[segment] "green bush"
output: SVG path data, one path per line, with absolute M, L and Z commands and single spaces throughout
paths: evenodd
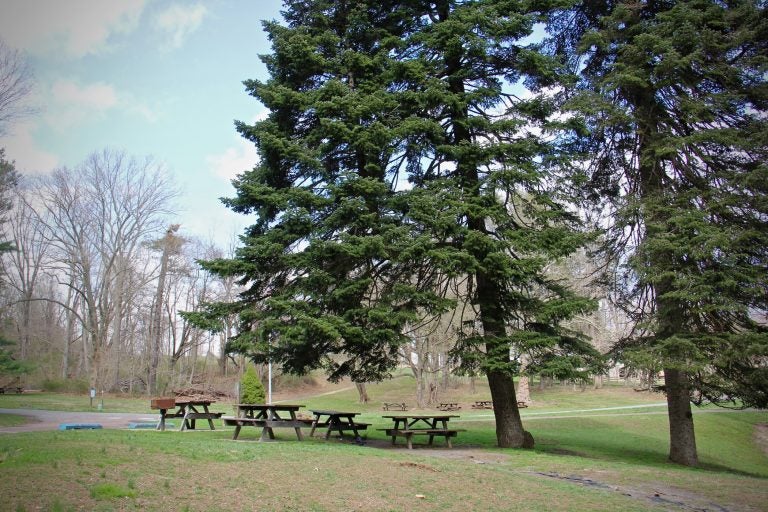
M 246 370 L 241 379 L 240 388 L 240 403 L 251 404 L 264 403 L 266 393 L 263 385 L 253 366 L 249 365 Z
M 80 379 L 49 379 L 51 378 L 43 380 L 42 385 L 43 391 L 53 392 L 68 393 L 87 394 L 89 391 L 89 385 L 87 381 Z

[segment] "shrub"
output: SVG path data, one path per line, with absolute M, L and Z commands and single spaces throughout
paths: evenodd
M 80 379 L 54 379 L 50 378 L 44 380 L 41 387 L 42 387 L 44 391 L 53 392 L 84 394 L 89 393 L 89 385 L 87 381 Z
M 241 379 L 240 392 L 240 403 L 249 404 L 264 403 L 266 393 L 263 385 L 253 366 L 249 365 L 246 370 Z

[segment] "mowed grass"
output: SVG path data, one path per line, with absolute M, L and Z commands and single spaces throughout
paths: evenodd
M 462 403 L 453 424 L 462 430 L 450 451 L 438 439 L 431 448 L 420 438 L 414 450 L 406 450 L 400 440 L 394 448 L 378 429 L 391 425 L 382 415 L 381 401 L 412 403 L 413 380 L 403 376 L 368 388 L 371 404 L 357 404 L 357 392 L 344 384 L 312 395 L 305 388 L 299 396 L 281 393 L 279 399 L 314 407 L 361 411 L 361 421 L 371 422 L 364 447 L 345 440 L 314 438 L 299 442 L 291 429 L 278 429 L 276 442 L 258 442 L 259 430 L 244 428 L 239 441 L 231 441 L 232 430 L 217 425 L 217 431 L 167 432 L 118 430 L 47 432 L 0 435 L 0 510 L 317 510 L 499 510 L 766 510 L 768 501 L 768 458 L 756 439 L 757 425 L 768 424 L 767 412 L 696 412 L 696 428 L 701 466 L 692 470 L 667 463 L 668 423 L 660 395 L 636 392 L 620 385 L 581 391 L 570 386 L 532 390 L 534 404 L 523 411 L 525 427 L 536 437 L 535 450 L 496 449 L 492 411 L 475 411 L 469 404 L 485 398 L 487 390 L 478 385 L 474 395 L 465 385 L 452 389 L 440 399 Z M 72 411 L 80 397 L 39 396 L 40 403 L 68 402 Z M 122 411 L 149 412 L 147 397 L 130 402 Z M 215 410 L 231 412 L 230 404 L 215 404 Z M 11 407 L 0 395 L 0 407 Z M 105 404 L 122 399 L 106 397 Z

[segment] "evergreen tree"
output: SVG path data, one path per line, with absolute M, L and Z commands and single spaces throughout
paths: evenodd
M 263 385 L 255 369 L 252 365 L 248 365 L 241 379 L 240 386 L 240 403 L 247 404 L 260 404 L 265 403 L 266 393 Z
M 252 126 L 237 124 L 240 132 L 255 143 L 262 157 L 259 165 L 234 181 L 238 196 L 225 202 L 236 211 L 258 216 L 243 238 L 245 245 L 232 260 L 207 261 L 204 265 L 215 273 L 239 276 L 248 289 L 235 305 L 212 305 L 211 312 L 238 311 L 244 325 L 230 348 L 250 354 L 255 360 L 280 362 L 287 371 L 301 372 L 323 366 L 333 380 L 347 375 L 357 382 L 385 378 L 397 362 L 397 348 L 407 340 L 402 328 L 421 314 L 439 314 L 457 300 L 474 306 L 478 321 L 466 327 L 454 352 L 466 371 L 483 371 L 489 379 L 500 447 L 518 447 L 526 444 L 512 380 L 520 371 L 519 358 L 525 356 L 530 373 L 546 372 L 559 377 L 582 377 L 600 367 L 598 354 L 585 340 L 561 327 L 560 322 L 595 306 L 592 300 L 577 296 L 546 274 L 547 264 L 574 251 L 586 241 L 573 214 L 563 205 L 564 178 L 553 125 L 553 103 L 540 93 L 525 101 L 511 92 L 515 83 L 525 79 L 531 90 L 559 84 L 557 65 L 524 42 L 544 13 L 534 4 L 507 1 L 357 2 L 353 1 L 287 1 L 284 25 L 266 23 L 274 52 L 264 58 L 271 76 L 268 82 L 247 81 L 249 92 L 271 110 L 269 118 Z
M 0 255 L 5 252 L 16 250 L 12 240 L 5 240 L 5 233 L 2 227 L 6 220 L 6 215 L 13 206 L 10 196 L 13 188 L 17 185 L 19 177 L 18 173 L 13 162 L 5 159 L 5 153 L 3 148 L 0 148 Z M 17 376 L 29 372 L 32 368 L 26 363 L 16 360 L 10 348 L 16 345 L 12 342 L 0 337 L 0 375 L 12 375 Z
M 5 234 L 2 228 L 6 221 L 6 216 L 13 206 L 11 199 L 11 193 L 13 189 L 17 184 L 19 179 L 19 175 L 14 163 L 5 159 L 5 152 L 4 148 L 0 148 L 0 253 L 14 249 L 13 242 L 5 239 Z
M 432 293 L 422 293 L 410 277 L 418 266 L 404 266 L 399 255 L 416 242 L 400 222 L 404 215 L 396 192 L 397 180 L 390 168 L 397 155 L 396 139 L 397 117 L 397 99 L 388 93 L 386 78 L 391 52 L 401 43 L 396 30 L 398 16 L 389 2 L 286 1 L 285 25 L 264 23 L 273 45 L 273 53 L 263 57 L 271 76 L 269 82 L 246 81 L 246 88 L 272 112 L 268 118 L 251 126 L 238 122 L 238 131 L 257 145 L 262 160 L 258 167 L 241 175 L 234 183 L 238 196 L 224 202 L 237 212 L 257 214 L 257 222 L 247 230 L 235 259 L 206 262 L 203 266 L 222 275 L 237 275 L 248 288 L 236 305 L 210 305 L 213 316 L 225 311 L 239 312 L 244 326 L 228 348 L 249 354 L 255 361 L 281 363 L 285 372 L 301 373 L 323 367 L 332 381 L 349 376 L 356 382 L 375 381 L 387 376 L 397 363 L 397 348 L 406 341 L 402 326 L 413 321 L 419 306 L 439 306 L 441 300 Z
M 763 4 L 755 1 L 717 2 L 710 0 L 654 2 L 584 2 L 554 18 L 550 28 L 555 36 L 552 46 L 581 66 L 583 82 L 572 107 L 587 120 L 589 136 L 582 139 L 592 177 L 590 192 L 611 213 L 605 251 L 618 265 L 611 278 L 638 324 L 633 336 L 619 343 L 616 353 L 628 360 L 649 360 L 663 367 L 670 422 L 670 460 L 695 466 L 697 455 L 690 401 L 728 402 L 761 407 L 768 405 L 768 338 L 765 327 L 756 321 L 767 309 L 768 226 L 766 121 L 768 20 Z

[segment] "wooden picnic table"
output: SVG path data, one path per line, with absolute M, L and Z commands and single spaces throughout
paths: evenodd
M 160 413 L 160 421 L 155 429 L 165 431 L 166 418 L 182 418 L 180 431 L 196 429 L 196 420 L 201 419 L 207 420 L 210 430 L 216 430 L 212 420 L 222 417 L 223 413 L 209 412 L 209 406 L 216 401 L 200 399 L 175 399 L 163 404 L 159 407 Z
M 451 448 L 452 446 L 450 438 L 456 436 L 461 429 L 448 429 L 448 423 L 451 418 L 457 418 L 461 416 L 450 414 L 399 414 L 397 415 L 385 415 L 381 417 L 392 419 L 394 424 L 392 428 L 387 429 L 383 429 L 392 439 L 392 444 L 394 445 L 398 436 L 405 437 L 409 449 L 413 449 L 412 438 L 415 435 L 429 435 L 429 440 L 428 444 L 432 446 L 434 437 L 445 437 L 447 446 Z
M 238 438 L 241 428 L 248 425 L 262 428 L 260 439 L 263 442 L 266 438 L 275 439 L 273 428 L 294 428 L 298 439 L 303 440 L 301 429 L 307 424 L 297 419 L 296 411 L 305 405 L 283 404 L 236 404 L 237 417 L 223 417 L 225 424 L 235 426 L 233 441 Z
M 387 411 L 392 410 L 407 411 L 407 404 L 403 402 L 399 403 L 384 402 L 382 408 Z
M 472 408 L 477 409 L 493 409 L 493 401 L 476 401 L 472 406 Z
M 353 431 L 355 439 L 358 443 L 361 439 L 359 431 L 368 429 L 367 428 L 371 424 L 356 422 L 354 418 L 360 414 L 356 412 L 347 412 L 331 410 L 311 410 L 314 417 L 310 433 L 311 438 L 314 434 L 315 430 L 319 427 L 326 428 L 325 439 L 327 440 L 333 431 L 339 432 L 339 436 L 343 438 L 344 431 Z M 327 419 L 323 420 L 324 415 Z
M 446 403 L 440 403 L 437 408 L 438 410 L 443 411 L 451 411 L 460 410 L 461 406 L 457 403 L 453 402 L 450 402 Z

